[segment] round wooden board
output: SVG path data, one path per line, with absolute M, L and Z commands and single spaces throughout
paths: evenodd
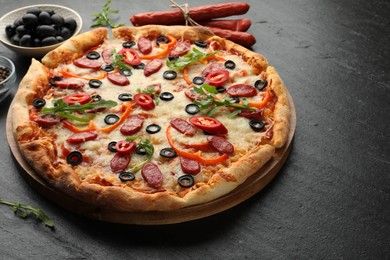
M 59 190 L 51 186 L 30 167 L 24 159 L 19 150 L 13 135 L 11 117 L 12 103 L 7 116 L 6 129 L 7 138 L 10 149 L 16 160 L 22 168 L 30 185 L 47 198 L 63 208 L 82 215 L 88 217 L 102 221 L 126 224 L 152 225 L 171 224 L 184 222 L 204 218 L 221 212 L 231 208 L 250 198 L 252 196 L 263 189 L 277 174 L 285 162 L 290 153 L 295 132 L 296 126 L 296 113 L 294 104 L 290 94 L 289 97 L 291 108 L 291 118 L 290 133 L 286 145 L 278 150 L 271 160 L 266 163 L 258 172 L 250 177 L 242 184 L 231 192 L 222 197 L 207 203 L 165 212 L 128 212 L 108 210 L 91 205 L 64 194 Z

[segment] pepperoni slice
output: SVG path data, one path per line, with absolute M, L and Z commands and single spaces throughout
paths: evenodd
M 105 63 L 107 64 L 111 64 L 113 61 L 113 50 L 115 49 L 111 48 L 105 48 L 102 52 L 102 57 Z
M 43 116 L 39 116 L 34 119 L 34 121 L 40 125 L 40 126 L 45 127 L 49 127 L 58 124 L 60 122 L 60 118 L 56 116 L 49 115 L 45 115 Z
M 263 109 L 258 109 L 254 111 L 250 110 L 246 110 L 245 112 L 245 110 L 238 114 L 238 116 L 244 117 L 250 119 L 258 119 L 262 118 L 263 114 Z
M 130 84 L 130 82 L 126 76 L 119 74 L 108 73 L 107 77 L 109 81 L 116 85 L 121 86 L 126 86 Z
M 205 68 L 202 72 L 202 74 L 201 72 L 202 77 L 206 78 L 210 73 L 217 70 L 221 70 L 225 69 L 224 65 L 223 63 L 219 63 L 215 62 L 213 63 L 212 63 Z
M 100 69 L 102 65 L 102 62 L 97 60 L 92 60 L 85 57 L 83 57 L 78 59 L 77 59 L 73 61 L 74 62 L 72 63 L 78 67 L 84 68 L 88 68 L 96 70 Z
M 257 91 L 255 87 L 251 85 L 247 84 L 237 84 L 230 86 L 227 90 L 227 92 L 230 96 L 235 97 L 252 97 L 257 95 Z
M 143 125 L 144 119 L 138 116 L 134 116 L 125 121 L 125 122 L 120 129 L 120 132 L 125 135 L 131 135 L 136 133 L 141 129 Z
M 62 88 L 75 89 L 79 89 L 83 87 L 84 86 L 84 82 L 82 79 L 72 78 L 65 78 L 63 79 L 54 81 L 54 84 L 58 87 Z
M 159 71 L 163 65 L 163 61 L 159 59 L 155 59 L 146 64 L 146 65 L 144 69 L 144 75 L 147 77 Z
M 171 120 L 170 123 L 172 126 L 174 128 L 181 133 L 185 135 L 192 136 L 193 136 L 196 134 L 197 130 L 194 126 L 185 120 L 180 118 L 175 118 Z
M 152 163 L 149 162 L 144 165 L 141 171 L 142 176 L 147 183 L 151 186 L 155 188 L 160 188 L 163 182 L 163 177 L 161 172 L 156 164 Z
M 90 132 L 85 132 L 77 133 L 73 134 L 67 138 L 67 142 L 72 143 L 81 143 L 87 141 L 96 139 L 98 135 L 95 131 L 88 131 Z
M 110 167 L 112 171 L 112 172 L 117 173 L 124 172 L 131 160 L 131 156 L 130 153 L 116 153 L 110 162 Z
M 138 43 L 137 43 L 139 51 L 143 54 L 145 55 L 151 53 L 151 52 L 153 48 L 151 42 L 148 38 L 144 37 L 140 37 L 138 40 Z
M 209 136 L 208 135 L 207 140 L 211 146 L 212 147 L 217 151 L 220 153 L 225 154 L 232 154 L 234 151 L 234 146 L 228 141 L 224 138 L 219 136 Z
M 201 169 L 199 162 L 198 162 L 194 160 L 189 159 L 182 157 L 180 157 L 180 162 L 181 168 L 183 172 L 188 174 L 195 175 L 199 173 Z
M 184 92 L 186 97 L 190 99 L 192 101 L 196 100 L 200 100 L 206 97 L 206 95 L 202 95 L 191 91 L 192 90 L 185 90 L 185 92 Z
M 173 57 L 173 58 L 182 56 L 186 54 L 190 51 L 191 46 L 191 42 L 187 40 L 183 42 L 179 42 L 170 52 L 169 57 Z

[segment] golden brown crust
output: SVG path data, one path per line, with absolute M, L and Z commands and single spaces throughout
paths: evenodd
M 108 37 L 108 33 L 107 29 L 103 28 L 98 28 L 88 32 L 78 35 L 70 39 L 63 44 L 61 46 L 50 52 L 42 58 L 42 62 L 46 67 L 51 68 L 56 68 L 59 64 L 64 63 L 68 63 L 79 57 L 81 57 L 87 50 L 100 44 Z
M 288 93 L 281 79 L 273 67 L 268 66 L 267 60 L 262 56 L 224 39 L 214 36 L 206 29 L 195 27 L 173 26 L 146 26 L 144 27 L 121 27 L 113 30 L 114 37 L 129 40 L 137 39 L 142 35 L 154 35 L 169 34 L 179 39 L 202 40 L 215 42 L 226 51 L 242 57 L 251 67 L 255 74 L 263 73 L 268 81 L 272 83 L 272 89 L 278 98 L 274 112 L 273 138 L 271 144 L 256 145 L 249 149 L 245 154 L 234 161 L 227 162 L 223 169 L 213 168 L 214 175 L 203 183 L 199 183 L 182 196 L 178 196 L 176 192 L 168 189 L 150 193 L 135 190 L 125 184 L 120 184 L 107 180 L 104 185 L 86 179 L 82 180 L 78 172 L 58 158 L 58 148 L 55 143 L 55 137 L 37 125 L 29 120 L 29 107 L 34 98 L 43 96 L 50 86 L 49 81 L 49 68 L 56 68 L 59 64 L 68 63 L 84 54 L 86 50 L 99 44 L 107 38 L 107 31 L 103 29 L 97 29 L 87 33 L 79 35 L 47 55 L 42 59 L 43 65 L 34 59 L 30 68 L 21 83 L 12 108 L 13 113 L 19 114 L 13 117 L 13 131 L 21 152 L 31 166 L 53 186 L 72 197 L 98 207 L 123 211 L 166 211 L 208 202 L 228 193 L 240 185 L 249 177 L 257 173 L 272 157 L 277 149 L 285 144 L 289 133 L 290 119 L 290 110 Z M 103 170 L 97 171 L 94 176 L 98 179 Z

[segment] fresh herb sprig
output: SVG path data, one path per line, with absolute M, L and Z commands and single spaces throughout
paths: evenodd
M 112 107 L 116 106 L 117 102 L 109 100 L 101 100 L 97 102 L 91 101 L 87 103 L 82 105 L 76 104 L 70 105 L 61 99 L 57 99 L 52 101 L 54 107 L 47 108 L 43 108 L 41 112 L 43 116 L 44 115 L 50 115 L 54 116 L 57 115 L 63 118 L 66 118 L 72 120 L 76 120 L 82 122 L 89 122 L 90 119 L 77 116 L 73 115 L 72 113 L 77 111 L 81 113 L 85 112 L 87 110 L 93 110 L 101 108 Z
M 108 0 L 104 5 L 101 13 L 97 14 L 92 14 L 92 15 L 94 18 L 95 23 L 92 24 L 91 27 L 106 26 L 110 26 L 108 27 L 114 28 L 126 25 L 124 24 L 115 24 L 112 22 L 111 21 L 109 17 L 110 14 L 116 14 L 120 11 L 116 10 L 112 10 L 110 9 L 110 5 L 112 0 Z
M 256 110 L 256 108 L 249 106 L 247 99 L 243 99 L 243 103 L 241 104 L 234 103 L 234 100 L 230 97 L 226 97 L 221 100 L 215 98 L 215 95 L 218 94 L 216 87 L 207 84 L 203 84 L 200 86 L 194 86 L 192 90 L 194 93 L 199 94 L 202 98 L 194 100 L 193 103 L 199 106 L 200 110 L 207 110 L 206 115 L 209 116 L 213 116 L 216 112 L 216 111 L 222 107 L 231 107 L 235 110 L 227 116 L 231 118 L 242 112 L 242 109 Z
M 153 156 L 154 152 L 154 147 L 150 140 L 147 138 L 141 138 L 137 145 L 140 149 L 144 150 L 147 156 L 146 160 L 143 161 L 137 165 L 132 167 L 129 171 L 133 173 L 135 173 L 140 170 L 143 166 L 145 164 L 151 160 Z M 139 138 L 141 137 L 139 136 L 132 136 L 134 137 L 129 137 L 125 139 L 128 141 L 134 141 Z
M 193 47 L 192 51 L 189 52 L 183 56 L 175 59 L 169 60 L 166 61 L 166 64 L 169 68 L 174 69 L 182 69 L 191 64 L 193 64 L 199 61 L 200 60 L 208 58 L 216 54 L 218 52 L 216 51 L 215 51 L 211 53 L 204 53 Z
M 10 207 L 14 213 L 16 215 L 22 218 L 26 218 L 30 216 L 32 216 L 41 221 L 47 226 L 51 228 L 54 228 L 54 222 L 41 210 L 28 205 L 22 204 L 18 202 L 14 203 L 10 202 L 0 199 L 0 204 L 2 204 L 6 205 Z
M 131 71 L 132 69 L 132 67 L 124 62 L 124 56 L 120 54 L 117 53 L 115 49 L 114 49 L 112 53 L 113 61 L 111 64 L 112 66 L 117 67 L 124 70 Z

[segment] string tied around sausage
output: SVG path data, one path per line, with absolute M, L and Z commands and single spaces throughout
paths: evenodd
M 177 3 L 172 0 L 168 0 L 172 3 L 171 7 L 173 8 L 177 8 L 182 11 L 184 18 L 186 27 L 187 26 L 189 25 L 194 26 L 201 26 L 200 24 L 193 20 L 190 16 L 189 7 L 188 9 L 188 4 L 186 3 L 182 5 L 177 4 Z

